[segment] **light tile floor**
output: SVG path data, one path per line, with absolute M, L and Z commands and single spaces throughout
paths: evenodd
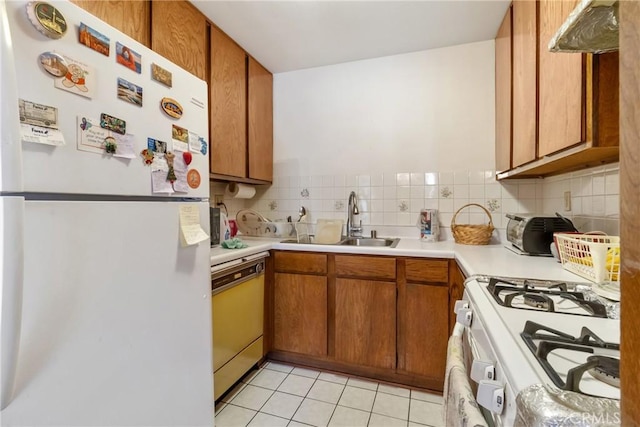
M 220 427 L 276 427 L 280 426 L 301 427 L 309 426 L 382 427 L 415 427 L 424 426 L 443 427 L 441 396 L 400 387 L 276 363 L 268 362 L 261 369 L 252 371 L 216 405 L 215 426 Z

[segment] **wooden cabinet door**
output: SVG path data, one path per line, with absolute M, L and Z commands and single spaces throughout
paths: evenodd
M 72 2 L 98 18 L 126 34 L 147 47 L 151 46 L 150 40 L 151 26 L 150 22 L 151 14 L 151 4 L 150 0 L 130 0 L 126 1 L 118 0 L 104 0 L 100 1 L 92 0 L 72 0 Z
M 205 16 L 189 2 L 183 0 L 163 1 L 154 0 L 152 4 L 152 34 L 151 47 L 156 52 L 203 80 L 207 80 L 208 45 L 207 34 L 207 21 Z
M 621 318 L 621 345 L 624 350 L 621 354 L 621 403 L 622 415 L 621 426 L 640 426 L 640 384 L 638 377 L 640 354 L 640 331 L 637 320 L 640 315 L 640 270 L 638 262 L 640 258 L 640 223 L 637 218 L 640 207 L 640 143 L 640 117 L 638 107 L 640 96 L 640 35 L 638 31 L 640 27 L 640 3 L 623 1 L 620 5 L 620 122 L 621 142 L 620 165 L 621 217 L 620 230 L 622 238 L 621 249 L 621 310 L 624 314 Z
M 512 9 L 510 6 L 499 29 L 495 41 L 495 77 L 496 95 L 495 99 L 496 105 L 496 171 L 501 172 L 511 169 L 512 114 L 512 92 L 511 25 L 511 14 Z
M 536 2 L 528 0 L 515 0 L 512 7 L 513 13 L 513 118 L 512 168 L 536 160 L 536 113 L 537 109 L 536 50 L 537 39 Z
M 578 2 L 578 0 L 563 1 L 551 0 L 540 0 L 539 7 L 540 32 L 539 37 L 539 145 L 538 156 L 541 157 L 582 142 L 582 110 L 583 102 L 582 91 L 583 85 L 582 54 L 573 54 L 551 53 L 548 49 L 548 43 Z
M 316 356 L 323 356 L 327 354 L 327 278 L 322 276 L 281 273 L 275 273 L 274 290 L 274 314 L 273 349 L 287 351 Z
M 449 334 L 448 322 L 449 316 L 449 295 L 447 286 L 416 284 L 407 283 L 405 304 L 401 309 L 405 318 L 404 325 L 405 329 L 403 346 L 404 350 L 404 367 L 407 372 L 444 380 L 446 360 L 446 353 Z
M 247 98 L 246 53 L 231 39 L 219 29 L 211 26 L 211 68 L 210 91 L 211 136 L 210 141 L 210 165 L 211 173 L 241 177 L 247 177 L 247 147 L 246 114 Z
M 248 147 L 249 169 L 249 178 L 267 181 L 272 181 L 273 177 L 273 75 L 250 56 L 248 62 Z
M 335 360 L 366 366 L 391 369 L 396 368 L 396 284 L 392 282 L 336 278 L 335 307 Z

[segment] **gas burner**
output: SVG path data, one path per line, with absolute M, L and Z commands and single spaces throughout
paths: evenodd
M 539 294 L 524 294 L 524 303 L 529 306 L 543 309 L 549 311 L 550 305 L 553 304 L 549 298 Z
M 521 336 L 527 346 L 532 352 L 544 370 L 556 386 L 564 390 L 599 397 L 599 396 L 587 393 L 581 390 L 580 385 L 585 372 L 589 372 L 592 377 L 616 388 L 620 388 L 619 371 L 619 359 L 594 353 L 607 351 L 618 353 L 620 348 L 619 344 L 605 342 L 588 328 L 583 327 L 580 336 L 576 337 L 531 321 L 527 321 Z M 571 368 L 566 372 L 558 372 L 548 360 L 552 352 L 561 352 L 563 351 L 593 354 L 587 357 L 585 362 Z M 566 376 L 566 381 L 562 381 L 561 374 Z
M 597 362 L 597 366 L 590 369 L 587 372 L 596 379 L 617 388 L 620 388 L 620 378 L 619 373 L 620 363 L 619 359 L 605 356 L 590 356 L 586 359 L 590 362 Z
M 586 301 L 583 293 L 574 291 L 568 291 L 568 284 L 563 282 L 537 281 L 528 279 L 506 280 L 502 278 L 490 278 L 487 288 L 490 293 L 498 304 L 505 307 L 529 310 L 542 310 L 557 313 L 607 318 L 606 306 L 596 301 Z M 568 302 L 570 308 L 565 307 Z

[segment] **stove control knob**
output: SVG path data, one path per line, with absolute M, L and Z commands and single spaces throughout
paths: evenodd
M 493 362 L 484 360 L 474 360 L 472 364 L 470 376 L 471 376 L 471 379 L 478 383 L 482 380 L 495 380 L 495 368 Z
M 454 313 L 456 313 L 456 315 L 461 308 L 469 308 L 469 302 L 465 300 L 458 300 L 455 302 L 454 309 Z
M 462 308 L 458 310 L 456 317 L 456 321 L 461 324 L 465 326 L 471 326 L 472 318 L 472 310 L 469 308 Z
M 481 380 L 478 385 L 477 394 L 477 401 L 479 405 L 496 414 L 502 414 L 504 407 L 504 386 L 500 383 L 496 381 L 486 380 Z

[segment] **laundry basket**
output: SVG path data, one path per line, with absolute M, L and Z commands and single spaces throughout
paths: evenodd
M 611 282 L 619 282 L 620 262 L 620 238 L 616 236 L 608 236 L 589 234 L 578 234 L 556 233 L 554 236 L 563 268 L 596 283 Z
M 452 219 L 451 226 L 452 233 L 455 241 L 457 243 L 469 245 L 486 245 L 490 242 L 494 228 L 491 215 L 489 211 L 481 205 L 473 203 L 462 206 L 463 207 L 457 210 Z M 456 224 L 456 217 L 461 210 L 471 206 L 475 206 L 481 208 L 486 213 L 489 218 L 489 224 Z

